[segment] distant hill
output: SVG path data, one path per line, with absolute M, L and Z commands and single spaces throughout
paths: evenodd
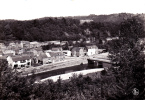
M 101 39 L 105 38 L 109 36 L 117 36 L 119 31 L 119 23 L 125 20 L 134 16 L 138 16 L 139 17 L 144 21 L 145 21 L 145 14 L 137 14 L 139 15 L 134 14 L 124 13 L 119 13 L 121 14 L 102 15 L 98 15 L 80 16 L 60 17 L 47 17 L 38 19 L 22 21 L 14 20 L 0 20 L 0 40 L 18 40 L 37 41 L 41 41 L 60 40 L 65 40 L 69 41 L 70 40 L 89 39 L 93 37 L 95 37 L 95 39 Z M 80 24 L 80 20 L 94 20 L 88 23 L 86 23 Z
M 134 14 L 126 13 L 118 13 L 120 14 L 116 14 L 104 15 L 96 15 L 92 14 L 88 16 L 79 16 L 69 17 L 72 18 L 81 20 L 85 20 L 89 19 L 94 21 L 95 22 L 112 22 L 117 23 L 121 22 L 125 19 L 132 18 L 130 17 L 136 16 Z

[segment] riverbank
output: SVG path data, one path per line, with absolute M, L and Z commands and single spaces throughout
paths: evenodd
M 87 61 L 87 57 L 68 57 L 63 61 L 57 62 L 55 63 L 47 64 L 35 67 L 25 68 L 19 70 L 17 71 L 21 72 L 21 75 L 25 76 L 29 75 L 28 76 L 35 74 L 44 73 L 45 72 L 54 70 L 59 69 L 70 67 L 80 65 L 87 64 L 88 62 Z
M 40 81 L 35 83 L 37 83 L 41 82 L 39 83 L 44 82 L 50 79 L 54 81 L 55 82 L 60 78 L 63 80 L 67 80 L 75 74 L 76 75 L 80 75 L 78 74 L 85 75 L 91 73 L 100 72 L 104 70 L 104 68 L 98 68 L 94 69 L 90 69 L 79 71 L 72 72 L 64 74 L 60 74 L 60 75 L 53 76 L 40 80 L 38 80 Z M 100 74 L 101 73 L 97 74 L 98 78 L 100 78 Z

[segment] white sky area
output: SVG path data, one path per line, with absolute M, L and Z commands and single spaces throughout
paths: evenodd
M 145 0 L 0 0 L 0 19 L 9 19 L 26 20 L 38 18 L 47 17 L 73 16 L 77 16 L 94 14 L 98 15 L 103 14 L 109 14 L 126 12 L 127 13 L 135 13 L 133 14 L 141 13 L 145 13 Z

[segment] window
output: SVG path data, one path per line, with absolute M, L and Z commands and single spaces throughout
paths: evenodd
M 67 52 L 62 52 L 65 54 L 67 54 Z
M 103 63 L 102 62 L 98 62 L 98 67 L 101 68 L 103 67 Z
M 19 61 L 22 63 L 27 62 L 24 60 Z
M 18 64 L 16 64 L 15 63 L 14 68 L 17 68 L 18 66 Z
M 30 62 L 28 62 L 27 65 L 30 65 Z
M 25 67 L 25 65 L 21 65 L 21 67 Z

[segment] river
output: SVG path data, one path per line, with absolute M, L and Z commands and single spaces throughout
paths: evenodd
M 88 67 L 88 64 L 80 64 L 82 65 L 73 66 L 59 69 L 48 71 L 41 73 L 39 73 L 28 76 L 30 78 L 34 78 L 38 80 L 40 80 L 48 77 L 57 75 L 62 74 L 63 74 L 76 71 L 80 71 L 86 69 L 90 69 L 90 67 Z

